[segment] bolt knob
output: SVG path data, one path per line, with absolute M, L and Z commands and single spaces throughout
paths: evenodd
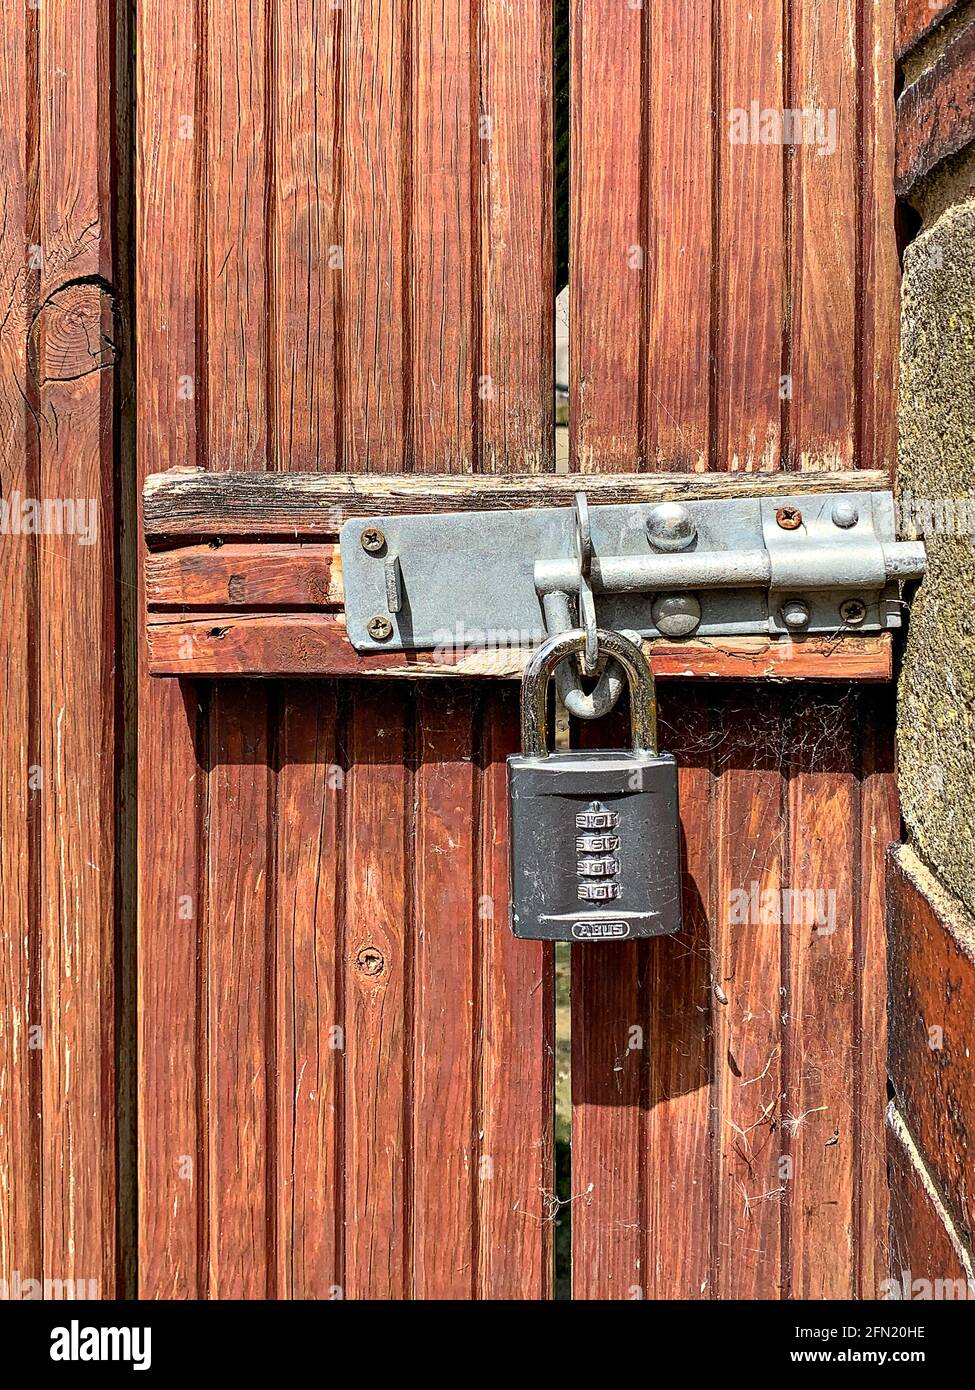
M 651 544 L 658 551 L 681 551 L 687 549 L 697 539 L 697 530 L 688 508 L 681 503 L 672 502 L 656 505 L 650 510 L 646 524 L 647 534 Z

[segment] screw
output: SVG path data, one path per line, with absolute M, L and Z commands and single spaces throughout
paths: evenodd
M 385 533 L 379 527 L 367 527 L 360 533 L 360 541 L 364 550 L 369 553 L 376 553 L 382 550 L 386 543 Z
M 859 518 L 859 512 L 855 505 L 847 501 L 838 501 L 833 506 L 831 516 L 834 523 L 837 527 L 848 529 L 856 525 Z
M 783 624 L 790 629 L 800 629 L 806 627 L 810 620 L 810 611 L 807 603 L 800 599 L 794 598 L 785 601 L 781 607 L 780 612 Z
M 866 616 L 866 606 L 860 599 L 851 599 L 843 602 L 840 606 L 839 612 L 841 618 L 846 624 L 855 626 L 861 624 Z
M 778 509 L 776 513 L 776 520 L 779 527 L 788 530 L 796 529 L 801 526 L 803 520 L 801 511 L 796 506 L 786 505 Z
M 384 641 L 392 635 L 392 624 L 388 618 L 382 615 L 376 615 L 368 620 L 366 628 L 368 634 L 374 641 Z
M 687 593 L 657 596 L 652 605 L 651 614 L 654 625 L 664 636 L 676 638 L 689 635 L 699 626 L 701 619 L 701 604 L 694 594 Z
M 656 550 L 669 552 L 686 550 L 697 539 L 697 531 L 688 508 L 677 502 L 657 504 L 650 510 L 646 522 L 646 529 L 650 542 Z

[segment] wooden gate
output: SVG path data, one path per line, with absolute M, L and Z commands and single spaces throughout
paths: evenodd
M 43 995 L 51 1018 L 43 1055 L 1 1089 L 0 1159 L 18 1194 L 0 1210 L 0 1254 L 26 1268 L 82 1269 L 79 1248 L 108 1293 L 133 1278 L 128 1224 L 137 1210 L 138 1290 L 143 1297 L 550 1298 L 556 1209 L 553 1151 L 554 966 L 551 947 L 513 941 L 508 931 L 504 756 L 517 745 L 515 686 L 465 680 L 180 680 L 152 675 L 138 636 L 138 940 L 125 914 L 126 809 L 103 774 L 96 826 L 66 801 L 29 803 L 20 773 L 34 761 L 83 769 L 106 738 L 125 780 L 127 691 L 110 662 L 131 602 L 111 579 L 135 574 L 125 388 L 108 369 L 35 373 L 4 346 L 34 414 L 9 393 L 27 482 L 64 463 L 63 406 L 97 390 L 72 439 L 124 538 L 85 557 L 74 643 L 81 651 L 94 620 L 100 666 L 74 682 L 53 654 L 11 639 L 6 668 L 20 693 L 6 726 L 18 762 L 5 784 L 4 823 L 34 845 L 7 904 L 6 1018 L 32 1019 Z M 546 0 L 140 0 L 135 21 L 135 290 L 124 316 L 134 354 L 137 479 L 168 470 L 484 475 L 554 473 L 553 5 Z M 846 1297 L 876 1291 L 886 1230 L 883 851 L 897 835 L 889 688 L 830 683 L 671 682 L 661 694 L 667 742 L 680 761 L 688 929 L 676 940 L 572 953 L 572 1271 L 576 1298 Z M 570 468 L 583 473 L 892 469 L 897 298 L 892 180 L 891 0 L 572 0 Z M 22 94 L 4 167 L 17 169 L 16 256 L 39 219 L 77 255 L 75 270 L 49 256 L 18 302 L 23 342 L 67 281 L 94 305 L 68 322 L 112 323 L 111 281 L 125 282 L 124 227 L 127 38 L 95 0 L 73 0 L 60 29 L 44 7 L 11 36 L 1 91 Z M 831 893 L 830 933 L 770 911 L 741 923 L 732 905 L 753 888 Z M 3 574 L 18 604 L 68 602 L 44 553 Z M 128 1182 L 128 1027 L 137 1031 L 137 1181 Z M 767 112 L 820 112 L 811 142 L 768 138 Z M 37 155 L 59 147 L 32 104 L 83 137 L 81 162 Z M 56 914 L 68 883 L 85 989 L 62 968 L 71 933 Z M 114 96 L 86 129 L 85 84 Z M 89 1059 L 79 1100 L 71 1050 Z M 56 855 L 67 823 L 70 863 Z

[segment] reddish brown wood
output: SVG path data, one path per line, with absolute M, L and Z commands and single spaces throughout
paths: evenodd
M 783 30 L 783 6 L 776 0 L 734 0 L 720 8 L 720 29 L 712 36 L 712 53 L 718 52 L 719 85 L 716 90 L 715 278 L 710 291 L 715 319 L 712 351 L 716 451 L 709 466 L 721 470 L 758 470 L 798 464 L 801 454 L 788 436 L 782 441 L 783 406 L 780 377 L 789 371 L 784 352 L 787 294 L 796 290 L 795 281 L 786 282 L 785 204 L 786 194 L 782 146 L 774 144 L 731 143 L 732 113 L 747 112 L 751 128 L 753 111 L 780 110 L 787 102 L 783 68 L 790 51 Z
M 37 656 L 38 760 L 42 781 L 36 887 L 40 921 L 42 988 L 41 1122 L 44 1154 L 40 1178 L 45 1273 L 63 1280 L 95 1280 L 101 1297 L 112 1297 L 117 1287 L 116 939 L 117 693 L 114 675 L 117 609 L 112 446 L 115 385 L 110 92 L 103 79 L 112 58 L 112 13 L 94 0 L 39 10 L 36 25 L 38 243 L 41 262 L 26 357 L 39 424 L 38 497 L 92 499 L 98 536 L 85 546 L 72 537 L 43 536 L 36 544 L 38 621 Z
M 796 750 L 790 753 L 788 820 L 790 851 L 783 884 L 792 892 L 788 913 L 782 912 L 786 1026 L 783 1039 L 783 1147 L 791 1162 L 784 1202 L 792 1296 L 801 1299 L 850 1298 L 854 1295 L 856 1219 L 858 1045 L 856 924 L 859 907 L 859 866 L 849 862 L 860 816 L 856 714 L 850 699 L 840 707 L 814 696 L 798 702 L 792 712 Z
M 493 758 L 493 823 L 483 822 L 482 767 L 469 748 L 493 746 L 495 698 L 511 731 L 509 692 L 484 697 L 483 721 L 458 705 L 461 687 L 429 697 L 443 712 L 428 768 L 422 738 L 397 689 L 220 685 L 180 703 L 175 682 L 164 680 L 144 722 L 142 859 L 144 1055 L 142 1265 L 145 1292 L 378 1298 L 457 1289 L 500 1297 L 544 1293 L 550 1282 L 545 1194 L 552 1192 L 550 1086 L 551 953 L 545 946 L 500 949 L 475 914 L 475 869 L 489 833 L 506 837 Z M 238 5 L 187 15 L 171 0 L 150 0 L 140 26 L 141 210 L 140 366 L 153 381 L 139 414 L 144 456 L 156 470 L 203 461 L 214 473 L 267 472 L 269 493 L 292 495 L 286 470 L 350 471 L 308 504 L 306 524 L 221 526 L 221 539 L 280 536 L 276 558 L 231 543 L 210 551 L 215 512 L 203 506 L 209 532 L 185 528 L 190 546 L 149 557 L 151 603 L 197 610 L 333 605 L 340 593 L 334 551 L 296 546 L 300 537 L 334 540 L 342 518 L 355 513 L 355 472 L 492 465 L 534 471 L 551 461 L 551 324 L 547 7 L 483 4 L 473 30 L 468 6 L 408 15 L 375 2 Z M 443 1025 L 439 1000 L 469 999 L 452 1056 L 467 1054 L 464 1085 L 433 1046 Z M 207 886 L 207 901 L 174 943 L 166 916 L 187 874 Z M 331 671 L 308 660 L 307 636 L 291 635 L 278 674 Z M 490 415 L 476 368 L 513 371 Z M 493 1188 L 473 1154 L 482 1119 L 492 1128 Z M 442 1203 L 442 1164 L 467 1185 L 464 1203 Z M 497 139 L 479 142 L 478 102 L 489 91 Z M 177 1037 L 180 1076 L 164 1074 L 166 1031 Z M 190 1182 L 170 1172 L 172 1152 L 190 1154 Z M 451 865 L 444 854 L 464 825 L 467 849 Z M 243 976 L 236 950 L 244 946 L 257 969 Z M 427 874 L 419 879 L 413 856 L 426 845 Z M 443 914 L 462 900 L 471 908 L 449 924 Z M 455 965 L 463 960 L 467 984 L 456 993 Z M 147 534 L 153 534 L 153 489 L 147 491 Z M 491 218 L 478 205 L 489 187 Z
M 651 76 L 647 84 L 648 111 L 644 122 L 649 310 L 644 363 L 647 466 L 657 470 L 679 466 L 691 470 L 707 470 L 710 456 L 710 362 L 714 307 L 706 288 L 711 278 L 713 226 L 709 215 L 716 144 L 725 134 L 712 123 L 714 6 L 710 0 L 692 0 L 679 6 L 648 6 L 647 25 Z
M 267 545 L 190 546 L 146 555 L 146 603 L 151 609 L 269 609 L 340 608 L 343 599 L 340 559 L 336 546 L 279 544 Z
M 885 1114 L 887 1090 L 887 1019 L 884 1005 L 887 995 L 887 915 L 885 857 L 888 847 L 901 836 L 901 824 L 894 768 L 894 710 L 883 692 L 863 692 L 860 697 L 861 780 L 860 785 L 859 919 L 855 924 L 857 1011 L 854 1061 L 859 1060 L 858 1093 L 854 1118 L 856 1147 L 861 1156 L 859 1184 L 854 1187 L 857 1227 L 858 1298 L 873 1298 L 888 1261 L 888 1214 L 889 1190 L 885 1162 Z
M 583 1115 L 573 1143 L 573 1193 L 583 1192 L 612 1163 L 623 1186 L 638 1173 L 645 1194 L 620 1223 L 602 1219 L 626 1204 L 621 1193 L 573 1209 L 574 1258 L 581 1290 L 592 1297 L 629 1287 L 635 1261 L 647 1272 L 639 1287 L 660 1296 L 806 1296 L 864 1288 L 882 1261 L 887 1206 L 877 1121 L 882 1095 L 882 896 L 877 887 L 879 858 L 896 825 L 884 740 L 886 704 L 837 689 L 833 694 L 721 691 L 707 721 L 691 717 L 685 742 L 675 701 L 673 743 L 695 812 L 692 833 L 684 810 L 692 951 L 709 951 L 709 1011 L 703 1013 L 700 962 L 680 954 L 684 936 L 656 946 L 653 968 L 636 1001 L 632 963 L 620 957 L 573 974 L 574 1089 Z M 896 278 L 890 175 L 892 156 L 891 4 L 681 9 L 679 17 L 644 16 L 639 79 L 617 16 L 602 37 L 575 47 L 573 327 L 577 467 L 598 467 L 598 456 L 659 463 L 660 401 L 681 400 L 691 443 L 686 457 L 720 472 L 802 466 L 804 487 L 834 466 L 892 464 Z M 837 111 L 837 151 L 730 140 L 729 117 L 755 102 L 760 112 L 810 104 Z M 653 1019 L 653 1060 L 641 1089 L 631 1078 L 617 1104 L 588 1104 L 608 1091 L 619 1021 L 612 1001 L 629 999 L 622 1009 Z M 828 950 L 782 922 L 780 888 L 800 883 L 837 889 L 838 942 Z M 657 136 L 689 123 L 690 92 L 653 97 L 673 68 L 694 72 L 693 95 L 712 83 L 712 124 L 679 137 L 679 157 Z M 616 269 L 611 229 L 634 217 L 651 266 L 641 290 Z M 751 922 L 733 921 L 732 899 L 755 881 L 781 907 Z M 710 378 L 705 410 L 684 367 L 707 322 Z M 657 231 L 680 222 L 679 184 L 699 187 L 694 222 L 660 246 Z M 819 1133 L 822 1113 L 842 1117 L 847 1150 Z M 798 1103 L 816 1092 L 829 1109 L 801 1119 Z M 654 325 L 665 311 L 673 330 L 661 343 Z M 837 1017 L 835 1038 L 822 1035 L 823 1012 Z M 613 90 L 612 131 L 604 127 L 606 90 Z M 625 194 L 607 210 L 606 179 Z M 700 164 L 710 139 L 711 170 Z
M 975 1217 L 970 1178 L 972 1133 L 975 1128 L 975 1069 L 968 1024 L 975 1004 L 975 924 L 964 908 L 942 890 L 909 848 L 899 847 L 891 853 L 888 872 L 890 1004 L 889 1009 L 889 1068 L 897 1105 L 942 1195 L 963 1239 L 970 1247 Z
M 907 195 L 919 180 L 940 162 L 961 149 L 975 139 L 975 23 L 970 23 L 954 37 L 936 61 L 902 92 L 897 104 L 896 188 L 901 197 Z
M 278 724 L 275 918 L 277 929 L 275 960 L 275 1145 L 279 1160 L 275 1183 L 276 1297 L 334 1299 L 341 1293 L 343 1228 L 341 1127 L 344 1036 L 341 1007 L 341 934 L 344 800 L 347 790 L 339 740 L 343 716 L 334 692 L 327 687 L 299 685 L 282 688 Z
M 790 8 L 791 50 L 784 87 L 784 105 L 815 114 L 813 126 L 803 130 L 803 143 L 788 149 L 788 242 L 792 258 L 788 334 L 791 349 L 787 370 L 791 377 L 785 413 L 789 465 L 805 469 L 842 468 L 855 464 L 856 445 L 858 240 L 858 69 L 864 57 L 857 43 L 860 0 L 804 0 Z
M 900 59 L 933 29 L 939 25 L 957 9 L 962 0 L 917 0 L 897 0 L 895 26 L 895 56 Z
M 416 809 L 414 950 L 413 1077 L 410 1111 L 413 1181 L 414 1297 L 471 1299 L 478 1274 L 470 1258 L 470 1230 L 482 1159 L 475 1116 L 475 1026 L 479 989 L 476 967 L 480 949 L 478 886 L 478 769 L 472 757 L 479 720 L 476 695 L 469 688 L 455 692 L 441 687 L 419 693 L 416 706 L 417 766 L 414 787 Z
M 0 742 L 0 873 L 4 887 L 0 920 L 0 1271 L 18 1270 L 26 1281 L 43 1277 L 40 1206 L 41 1197 L 40 1050 L 29 1030 L 40 1025 L 40 941 L 36 898 L 38 788 L 30 770 L 37 761 L 37 716 L 32 710 L 34 684 L 31 625 L 37 620 L 36 542 L 8 531 L 0 534 L 0 667 L 4 674 L 5 714 Z M 28 165 L 36 155 L 36 129 L 28 139 L 26 58 L 34 55 L 36 15 L 19 8 L 6 16 L 0 41 L 0 105 L 5 113 L 0 128 L 0 162 L 5 178 L 4 218 L 0 222 L 0 292 L 8 308 L 0 325 L 0 427 L 5 443 L 0 459 L 0 494 L 9 504 L 15 496 L 34 497 L 38 492 L 38 437 L 28 400 L 36 411 L 37 400 L 27 368 L 27 333 L 37 296 L 37 273 L 24 266 L 24 242 L 37 240 Z
M 147 629 L 151 668 L 157 675 L 318 676 L 428 676 L 459 675 L 506 679 L 519 677 L 527 655 L 523 650 L 432 652 L 358 654 L 348 641 L 342 616 L 266 612 L 246 613 L 232 610 L 199 615 L 165 612 L 153 613 Z M 801 645 L 761 637 L 648 643 L 653 669 L 660 678 L 863 680 L 889 681 L 891 674 L 891 641 L 889 633 L 873 637 L 805 640 Z
M 898 1113 L 892 1108 L 891 1123 L 887 1131 L 887 1153 L 890 1184 L 890 1247 L 889 1264 L 873 1287 L 870 1297 L 971 1299 L 974 1284 L 970 1257 L 966 1259 L 955 1232 L 947 1227 L 930 1178 Z
M 407 1297 L 411 1291 L 413 1250 L 410 1235 L 412 1199 L 408 1168 L 410 1071 L 406 1059 L 412 1057 L 414 920 L 407 908 L 413 897 L 412 770 L 407 767 L 412 731 L 405 709 L 393 710 L 383 689 L 358 693 L 350 713 L 345 835 L 344 927 L 342 944 L 345 1035 L 344 1148 L 345 1250 L 343 1288 L 345 1297 Z
M 508 921 L 507 755 L 520 748 L 518 702 L 513 689 L 493 694 L 484 719 L 479 755 L 483 770 L 480 795 L 478 928 L 480 940 L 480 1040 L 477 1127 L 480 1137 L 480 1163 L 477 1175 L 478 1297 L 508 1299 L 518 1289 L 530 1289 L 535 1297 L 550 1297 L 552 1281 L 553 1140 L 552 1131 L 554 1072 L 553 1022 L 554 962 L 550 946 L 514 940 Z M 524 1078 L 524 1085 L 511 1086 L 510 1077 Z M 538 1038 L 546 1043 L 539 1059 Z
M 207 1289 L 205 1014 L 203 956 L 207 718 L 199 709 L 200 693 L 191 685 L 149 680 L 147 648 L 139 643 L 139 910 L 138 1053 L 139 1293 L 146 1298 L 202 1297 Z M 176 460 L 195 461 L 207 437 L 198 411 L 206 397 L 204 315 L 198 312 L 196 279 L 202 258 L 200 193 L 206 120 L 194 64 L 185 60 L 201 44 L 200 10 L 155 2 L 141 7 L 138 25 L 139 96 L 137 118 L 138 172 L 136 317 L 139 390 L 137 420 L 139 481 Z

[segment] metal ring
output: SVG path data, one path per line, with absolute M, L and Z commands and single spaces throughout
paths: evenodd
M 585 492 L 576 492 L 575 497 L 575 526 L 576 548 L 580 566 L 580 573 L 587 581 L 591 575 L 592 549 L 591 524 L 587 498 Z

